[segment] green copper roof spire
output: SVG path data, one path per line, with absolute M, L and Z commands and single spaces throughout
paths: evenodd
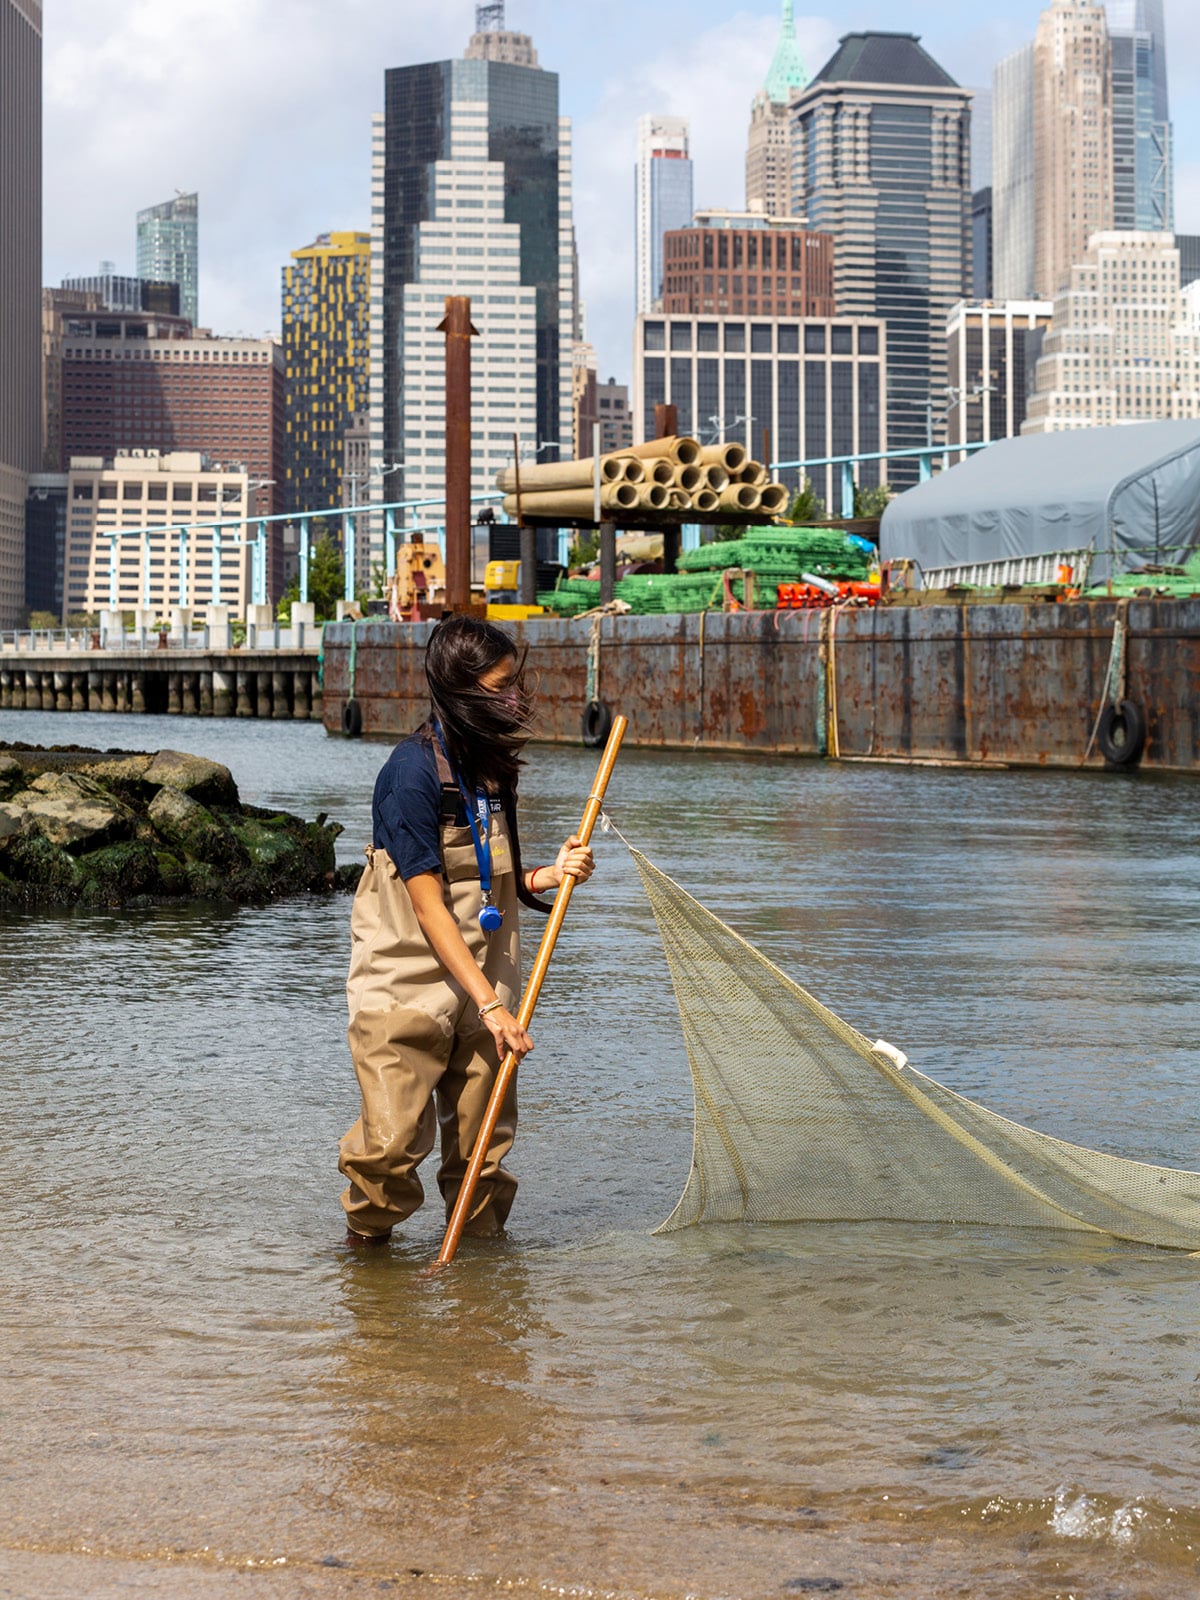
M 809 79 L 800 54 L 794 31 L 793 0 L 783 0 L 780 38 L 764 86 L 766 94 L 774 103 L 787 104 L 792 90 L 805 87 Z

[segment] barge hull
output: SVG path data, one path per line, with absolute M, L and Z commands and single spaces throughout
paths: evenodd
M 899 606 L 833 612 L 797 611 L 529 620 L 510 629 L 529 649 L 529 666 L 539 682 L 539 736 L 550 742 L 579 743 L 588 694 L 590 649 L 597 698 L 630 718 L 629 742 L 649 748 L 686 748 L 887 760 L 1073 767 L 1082 764 L 1105 695 L 1116 628 L 1123 630 L 1123 698 L 1134 701 L 1145 715 L 1147 730 L 1142 766 L 1192 772 L 1200 766 L 1200 598 L 1164 600 Z M 422 657 L 431 624 L 372 621 L 326 625 L 324 640 L 324 721 L 330 732 L 341 732 L 346 702 L 357 701 L 365 735 L 395 740 L 413 730 L 427 713 Z

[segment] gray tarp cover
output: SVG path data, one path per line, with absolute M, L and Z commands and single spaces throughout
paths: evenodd
M 1200 538 L 1200 421 L 1163 421 L 1031 435 L 1002 440 L 891 501 L 882 518 L 881 559 L 912 558 L 925 571 L 1089 548 L 1093 550 L 1092 581 L 1108 575 L 1112 555 L 1116 570 L 1134 570 L 1148 563 L 1180 563 Z

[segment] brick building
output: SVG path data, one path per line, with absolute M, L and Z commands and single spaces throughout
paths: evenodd
M 795 317 L 831 317 L 836 313 L 833 292 L 833 243 L 831 235 L 771 224 L 764 216 L 755 225 L 693 226 L 664 234 L 664 265 L 663 312 L 672 315 L 708 314 Z
M 62 467 L 73 457 L 114 458 L 125 451 L 199 452 L 224 468 L 245 470 L 249 478 L 251 514 L 267 515 L 283 508 L 284 372 L 282 349 L 277 341 L 214 337 L 203 330 L 191 332 L 167 319 L 132 313 L 102 313 L 69 317 L 62 338 Z M 267 592 L 273 600 L 283 588 L 282 524 L 272 524 L 268 555 Z

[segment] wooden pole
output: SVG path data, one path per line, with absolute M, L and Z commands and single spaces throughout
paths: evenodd
M 462 1184 L 444 1236 L 437 1263 L 444 1266 L 454 1259 L 503 1102 L 517 1065 L 513 1052 L 509 1051 L 502 1061 Z M 520 1006 L 517 1019 L 522 1028 L 528 1028 L 541 990 L 576 880 L 566 875 L 559 887 Z M 584 845 L 588 843 L 601 810 L 605 792 L 615 764 L 627 725 L 626 717 L 619 715 L 615 718 L 577 834 Z

